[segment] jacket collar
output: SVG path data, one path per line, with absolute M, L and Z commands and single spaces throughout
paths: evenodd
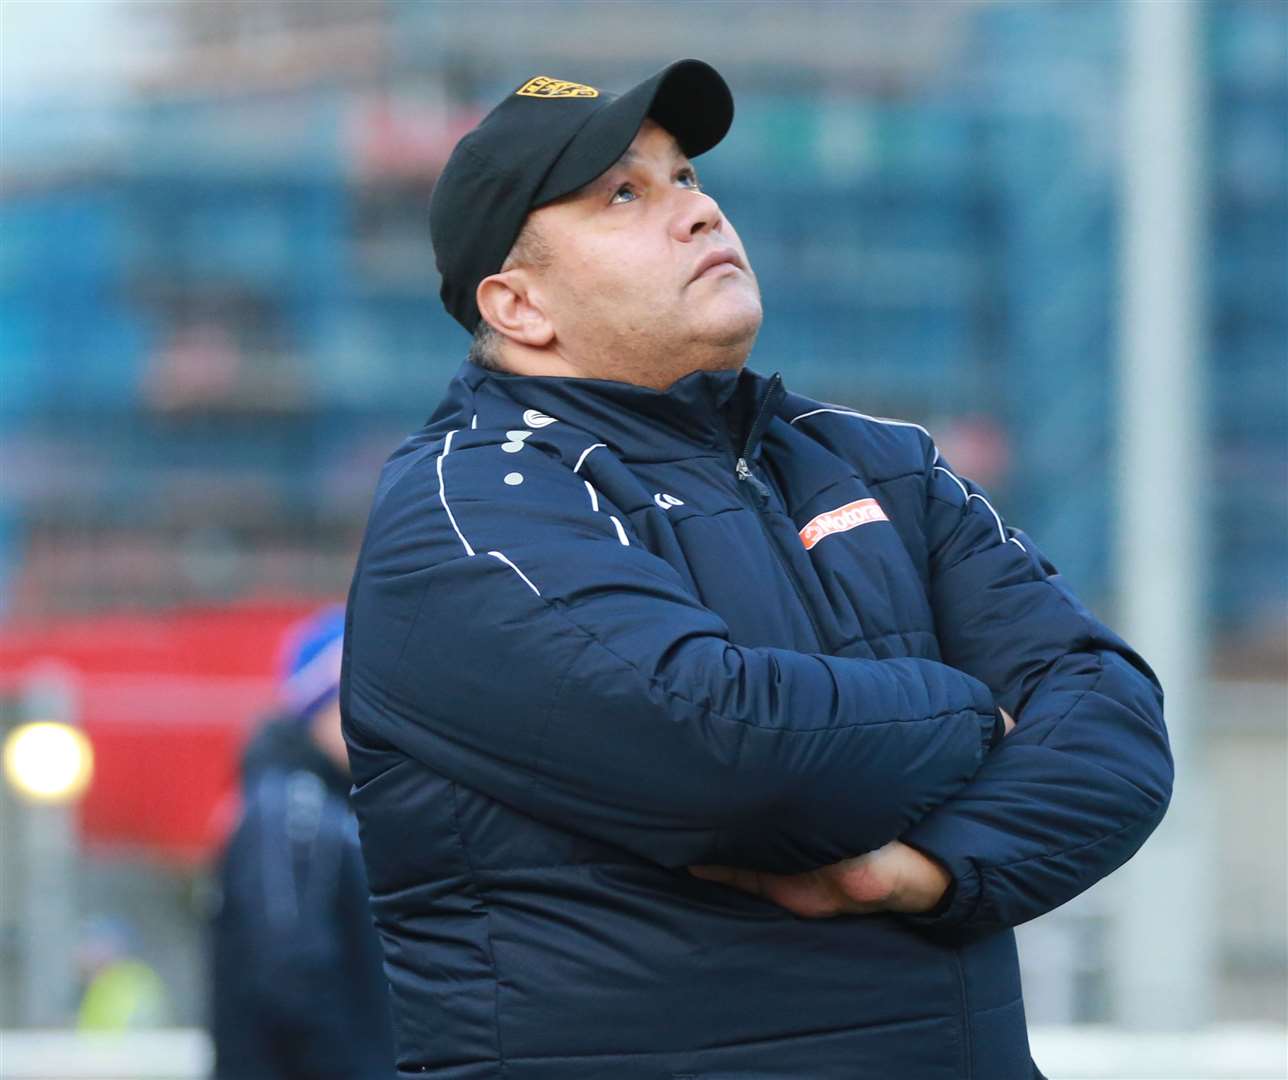
M 534 410 L 582 430 L 609 444 L 626 459 L 641 461 L 672 460 L 703 452 L 741 453 L 748 428 L 770 392 L 781 395 L 780 385 L 749 369 L 692 372 L 661 391 L 619 381 L 555 376 L 521 376 L 488 371 L 466 360 L 457 376 L 473 390 L 476 398 L 494 395 L 525 410 Z

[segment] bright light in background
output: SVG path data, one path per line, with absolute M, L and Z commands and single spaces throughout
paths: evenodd
M 12 730 L 5 740 L 3 750 L 3 769 L 7 780 L 20 795 L 32 801 L 47 803 L 67 802 L 79 797 L 87 788 L 93 775 L 93 749 L 87 737 L 79 729 L 64 723 L 40 721 L 24 724 Z

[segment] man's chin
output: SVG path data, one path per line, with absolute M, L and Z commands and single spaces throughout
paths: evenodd
M 733 349 L 744 347 L 744 360 L 758 334 L 763 318 L 763 314 L 758 298 L 748 298 L 741 303 L 724 302 L 718 311 L 713 311 L 705 324 L 694 336 L 710 346 Z

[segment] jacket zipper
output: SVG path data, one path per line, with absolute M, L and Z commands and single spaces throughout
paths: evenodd
M 777 543 L 765 520 L 765 511 L 771 501 L 771 491 L 752 471 L 749 462 L 773 416 L 773 407 L 780 395 L 781 375 L 776 373 L 769 379 L 769 385 L 746 437 L 740 454 L 733 450 L 730 442 L 731 453 L 736 457 L 734 470 L 741 494 L 744 485 L 751 490 L 751 497 L 744 500 L 753 508 L 774 557 L 793 588 L 813 630 L 819 651 L 825 650 L 824 636 L 813 611 L 807 600 L 804 589 L 797 573 L 789 564 L 777 547 Z

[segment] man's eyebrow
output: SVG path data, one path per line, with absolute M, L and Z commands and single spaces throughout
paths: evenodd
M 629 167 L 638 163 L 640 158 L 633 146 L 628 146 L 619 158 L 596 178 L 583 187 L 582 192 L 592 192 L 609 183 L 614 170 L 624 167 Z M 671 157 L 674 162 L 683 162 L 692 169 L 692 164 L 688 160 L 687 156 L 673 138 L 670 143 Z
M 610 168 L 638 163 L 639 157 L 633 145 L 627 147 L 620 157 Z M 687 161 L 687 156 L 673 136 L 668 143 L 669 150 L 673 161 Z

